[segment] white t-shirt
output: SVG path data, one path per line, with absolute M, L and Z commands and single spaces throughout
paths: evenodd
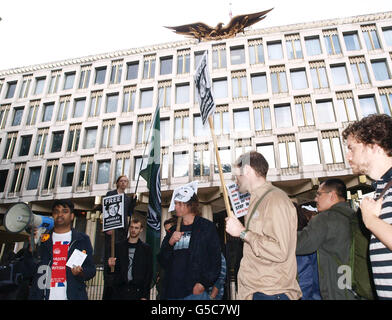
M 69 246 L 71 239 L 71 231 L 65 233 L 57 233 L 53 232 L 52 238 L 53 242 L 53 259 L 51 273 L 50 291 L 49 300 L 67 300 L 67 296 L 66 291 L 67 287 L 66 274 L 66 264 Z

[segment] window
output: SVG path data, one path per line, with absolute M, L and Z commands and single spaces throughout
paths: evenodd
M 332 102 L 331 100 L 318 100 L 320 101 L 316 101 L 316 105 L 318 114 L 318 121 L 321 123 L 327 123 L 336 122 L 336 119 Z
M 34 100 L 36 101 L 31 101 L 30 104 L 29 110 L 26 123 L 27 126 L 35 125 L 38 111 L 40 100 Z M 1 120 L 1 115 L 0 118 Z
M 7 178 L 8 174 L 8 170 L 0 170 L 0 192 L 4 192 Z
M 162 156 L 161 161 L 161 181 L 164 179 L 168 179 L 169 177 L 169 156 L 167 148 L 162 148 L 161 153 Z
M 189 136 L 189 111 L 185 110 L 183 111 L 179 111 L 175 112 L 174 117 L 174 139 L 177 140 L 187 139 Z
M 288 57 L 290 60 L 295 59 L 299 59 L 303 58 L 303 56 L 300 39 L 300 35 L 298 34 L 291 34 L 293 35 L 289 35 L 285 36 L 287 53 Z
M 261 74 L 255 74 L 251 75 L 251 79 L 252 87 L 253 94 L 263 94 L 268 92 L 267 81 L 265 72 Z
M 16 193 L 21 191 L 21 187 L 25 170 L 25 163 L 17 163 L 19 164 L 15 164 L 15 167 L 14 174 L 10 190 L 10 193 Z
M 117 61 L 112 61 L 111 67 L 110 84 L 117 84 L 121 82 L 123 60 L 115 60 Z
M 185 74 L 190 72 L 190 50 L 188 49 L 184 50 L 182 50 L 177 52 L 177 74 Z
M 17 107 L 19 108 L 14 108 L 14 115 L 12 123 L 12 126 L 17 126 L 21 124 L 22 119 L 23 115 L 24 107 Z
M 127 175 L 128 176 L 130 168 L 130 153 L 128 152 L 125 152 L 121 153 L 117 153 L 116 156 L 116 160 L 115 175 L 113 181 L 115 183 L 119 177 L 123 175 Z
M 84 188 L 92 183 L 91 182 L 91 177 L 93 162 L 93 158 L 92 156 L 90 157 L 82 157 L 80 163 L 80 170 L 78 186 Z
M 245 63 L 245 51 L 243 46 L 239 46 L 241 47 L 231 47 L 230 49 L 231 63 L 232 65 L 236 65 Z
M 206 123 L 203 127 L 202 119 L 200 115 L 194 115 L 193 118 L 194 122 L 193 123 L 194 133 L 194 137 L 206 137 L 209 133 L 210 132 L 209 125 Z M 162 121 L 161 123 L 161 131 L 162 129 Z
M 95 68 L 95 79 L 94 84 L 104 84 L 105 82 L 106 75 L 106 71 L 107 67 L 106 66 L 104 67 Z
M 276 168 L 275 155 L 274 151 L 274 147 L 272 143 L 270 144 L 265 144 L 257 145 L 256 147 L 256 151 L 262 154 L 268 163 L 270 169 L 271 168 Z
M 249 41 L 248 45 L 249 47 L 249 57 L 250 63 L 251 65 L 263 63 L 265 62 L 264 56 L 264 52 L 262 39 L 255 39 L 257 40 L 253 40 Z
M 88 88 L 90 79 L 91 71 L 91 65 L 86 65 L 88 66 L 82 66 L 81 69 L 79 83 L 78 87 L 79 89 Z
M 306 49 L 308 56 L 311 56 L 318 55 L 322 54 L 322 51 L 320 43 L 319 36 L 315 36 L 313 37 L 305 37 L 305 43 Z
M 62 148 L 63 139 L 64 133 L 64 131 L 61 131 L 57 132 L 53 132 L 52 139 L 52 143 L 51 150 L 52 154 L 54 152 L 60 152 Z
M 19 156 L 27 156 L 29 153 L 31 143 L 32 139 L 32 135 L 21 136 L 21 143 L 19 152 Z
M 0 107 L 0 129 L 4 129 L 6 124 L 10 108 L 10 105 L 3 105 L 1 106 Z
M 170 119 L 160 119 L 160 139 L 162 144 L 165 144 L 169 142 L 170 140 Z
M 49 85 L 48 90 L 48 94 L 52 94 L 57 92 L 58 88 L 58 86 L 61 74 L 61 70 L 56 70 L 51 72 L 51 76 Z
M 223 79 L 214 79 L 213 82 L 213 94 L 215 99 L 227 98 L 228 96 L 228 86 L 227 79 L 225 78 Z
M 331 30 L 327 30 L 323 31 L 324 39 L 328 55 L 332 55 L 341 54 L 341 50 L 340 43 L 338 37 L 338 33 L 337 29 L 333 29 Z
M 16 142 L 17 136 L 17 132 L 12 132 L 7 134 L 7 138 L 6 145 L 3 156 L 4 161 L 12 158 Z
M 345 65 L 331 65 L 331 71 L 332 77 L 334 84 L 338 86 L 340 85 L 344 85 L 349 84 L 346 67 Z
M 9 99 L 14 97 L 14 96 L 17 84 L 17 81 L 12 81 L 14 82 L 8 82 L 7 84 L 7 88 L 6 97 L 4 98 Z
M 233 72 L 232 75 L 232 91 L 233 99 L 240 98 L 245 98 L 248 96 L 247 81 L 246 71 L 241 71 L 237 72 Z
M 390 87 L 386 88 L 380 88 L 379 91 L 380 96 L 383 107 L 384 113 L 390 116 L 392 115 L 392 88 Z
M 121 145 L 131 144 L 132 132 L 132 123 L 124 123 L 120 124 L 120 134 L 118 144 Z
M 160 60 L 160 75 L 163 75 L 172 74 L 172 71 L 173 57 L 171 56 L 167 57 L 161 57 Z
M 374 50 L 382 48 L 381 47 L 376 30 L 376 25 L 374 24 L 372 25 L 361 26 L 361 28 L 363 35 L 367 48 L 369 51 Z
M 276 66 L 270 68 L 271 75 L 272 89 L 273 93 L 281 93 L 288 92 L 286 75 L 285 71 L 284 66 Z
M 101 146 L 101 148 L 111 148 L 113 145 L 114 129 L 115 125 L 115 121 L 114 119 L 112 120 L 107 120 L 103 121 L 102 126 Z
M 118 98 L 119 94 L 117 93 L 113 93 L 115 94 L 107 94 L 106 99 L 106 113 L 118 112 L 117 111 L 118 105 Z
M 169 107 L 171 104 L 171 81 L 164 81 L 158 83 L 158 107 Z
M 136 79 L 138 78 L 138 74 L 139 62 L 137 61 L 135 62 L 131 62 L 127 63 L 127 76 L 126 80 L 131 80 Z
M 277 41 L 279 42 L 268 42 L 267 45 L 268 56 L 270 60 L 279 60 L 283 59 L 283 53 L 281 41 Z
M 30 167 L 29 170 L 29 178 L 26 190 L 34 190 L 38 188 L 39 179 L 41 171 L 41 167 L 40 166 L 38 167 Z
M 226 68 L 227 64 L 226 53 L 226 45 L 224 44 L 220 45 L 216 45 L 212 47 L 212 68 L 215 69 Z
M 295 106 L 297 119 L 297 124 L 299 127 L 308 126 L 312 126 L 315 124 L 314 121 L 313 113 L 310 96 L 306 96 L 302 97 L 296 97 L 294 98 L 295 102 Z
M 54 188 L 57 174 L 58 166 L 58 160 L 52 160 L 47 162 L 45 179 L 43 189 L 48 191 Z
M 95 91 L 91 93 L 90 105 L 89 112 L 89 117 L 94 117 L 99 116 L 100 112 L 101 105 L 102 99 L 102 91 Z
M 336 130 L 333 130 L 329 131 L 323 131 L 321 132 L 322 138 L 322 144 L 324 155 L 324 157 L 326 164 L 343 163 L 343 157 L 342 150 L 339 138 L 339 132 Z
M 222 173 L 230 173 L 231 171 L 231 152 L 230 147 L 218 147 L 219 156 L 221 161 Z M 214 173 L 219 173 L 219 170 L 218 165 L 216 159 L 216 157 L 214 157 Z
M 285 169 L 283 168 L 287 168 L 298 167 L 297 152 L 296 150 L 295 139 L 294 135 L 288 135 L 286 136 L 278 136 L 278 146 L 280 162 L 280 168 Z
M 151 108 L 153 105 L 153 89 L 151 88 L 147 89 L 140 90 L 140 108 Z
M 60 97 L 58 113 L 57 114 L 57 121 L 63 121 L 67 120 L 71 96 L 64 96 Z M 76 101 L 75 100 L 75 105 L 76 105 Z M 76 106 L 75 107 L 76 110 Z M 83 107 L 84 109 L 84 106 Z M 74 111 L 75 113 L 75 110 Z
M 304 89 L 308 88 L 308 85 L 306 73 L 304 69 L 299 69 L 297 70 L 290 70 L 291 80 L 292 86 L 294 90 L 297 90 Z
M 251 131 L 250 130 L 250 120 L 249 111 L 248 109 L 246 110 L 239 110 L 233 111 L 234 124 L 234 128 L 235 132 Z
M 68 187 L 72 186 L 73 182 L 74 173 L 75 169 L 75 163 L 71 163 L 69 164 L 63 164 L 63 169 L 61 183 L 61 187 Z
M 109 182 L 110 168 L 111 161 L 109 160 L 104 160 L 102 161 L 98 161 L 97 175 L 97 179 L 96 183 L 99 184 L 104 184 Z
M 195 52 L 194 55 L 194 68 L 196 71 L 196 69 L 200 62 L 205 52 L 206 51 L 198 51 L 200 52 Z
M 35 78 L 35 84 L 34 95 L 37 95 L 42 94 L 44 87 L 46 79 L 46 77 Z
M 383 34 L 384 36 L 385 42 L 387 45 L 388 46 L 392 46 L 392 27 L 389 27 L 381 29 L 383 30 Z
M 150 79 L 154 78 L 155 74 L 155 55 L 144 56 L 143 75 L 143 79 Z
M 386 60 L 372 60 L 371 62 L 373 70 L 374 75 L 376 80 L 378 81 L 382 81 L 391 79 L 389 71 L 387 65 Z
M 137 181 L 138 179 L 139 174 L 141 170 L 145 169 L 147 167 L 147 163 L 148 161 L 147 157 L 135 157 L 134 166 L 134 180 Z
M 123 105 L 122 112 L 130 112 L 134 111 L 135 106 L 136 88 L 135 86 L 130 86 L 132 87 L 126 87 L 124 88 L 123 99 Z
M 320 157 L 318 143 L 317 139 L 314 139 L 310 140 L 301 140 L 300 142 L 302 154 L 303 165 L 309 165 L 320 164 Z
M 85 130 L 84 149 L 94 148 L 96 143 L 97 128 L 96 127 L 92 127 L 90 128 L 86 128 Z
M 74 152 L 78 150 L 79 143 L 80 137 L 81 128 L 81 124 L 74 124 L 76 125 L 71 125 L 69 129 L 68 143 L 67 146 L 67 152 Z
M 52 119 L 53 111 L 54 107 L 54 103 L 48 103 L 43 105 L 43 109 L 42 122 L 44 122 L 51 121 Z
M 217 106 L 215 111 L 213 120 L 214 124 L 214 130 L 216 135 L 220 135 L 229 134 L 230 132 L 230 128 L 229 124 L 230 122 L 229 117 L 228 106 Z
M 137 144 L 143 144 L 147 142 L 148 137 L 150 129 L 151 123 L 151 114 L 149 115 L 138 116 L 137 138 Z
M 209 149 L 208 144 L 200 144 L 198 145 L 194 145 L 193 174 L 193 176 L 209 176 L 210 174 L 210 153 Z
M 354 78 L 355 82 L 357 85 L 361 84 L 365 84 L 369 83 L 368 71 L 366 66 L 365 59 L 362 55 L 358 57 L 351 57 L 349 58 L 351 66 L 351 68 Z
M 82 117 L 84 113 L 86 99 L 84 98 L 80 99 L 75 99 L 74 103 L 73 118 L 75 118 Z
M 182 151 L 184 152 L 177 152 L 173 154 L 173 177 L 184 177 L 189 175 L 189 156 L 188 152 Z
M 352 92 L 338 92 L 340 93 L 336 93 L 337 99 L 337 110 L 338 116 L 341 121 L 356 121 L 357 117 L 355 108 L 354 103 Z
M 69 73 L 65 73 L 65 77 L 63 90 L 65 90 L 72 89 L 74 84 L 75 76 L 75 72 L 71 72 Z
M 374 96 L 361 96 L 363 97 L 359 97 L 359 102 L 361 109 L 363 118 L 371 114 L 373 114 L 378 113 L 376 104 Z
M 347 33 L 343 33 L 344 41 L 345 41 L 346 49 L 349 51 L 360 50 L 361 48 L 357 32 L 349 32 Z
M 310 69 L 312 80 L 312 84 L 314 89 L 328 88 L 329 86 L 326 71 L 325 65 L 324 61 L 316 61 L 314 62 L 310 62 Z
M 26 75 L 28 76 L 23 76 L 23 80 L 22 85 L 20 89 L 19 96 L 19 98 L 26 98 L 28 95 L 32 79 L 32 75 Z
M 258 131 L 266 130 L 270 130 L 272 129 L 272 125 L 270 108 L 268 100 L 267 101 L 263 101 L 257 102 L 254 104 L 254 111 L 255 130 Z
M 34 154 L 36 156 L 41 156 L 44 154 L 46 146 L 49 128 L 45 128 L 38 131 L 38 132 L 35 149 Z
M 180 104 L 189 103 L 190 99 L 190 87 L 189 83 L 185 83 L 187 84 L 180 84 L 176 85 L 176 104 Z
M 276 123 L 275 124 L 277 128 L 292 127 L 293 123 L 292 122 L 291 108 L 290 105 L 282 105 L 278 106 L 274 106 L 275 114 L 275 119 Z

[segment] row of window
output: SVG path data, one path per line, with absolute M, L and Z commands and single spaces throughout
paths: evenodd
M 354 121 L 362 117 L 379 111 L 374 95 L 358 96 L 359 112 L 354 101 L 354 97 L 351 91 L 338 92 L 335 104 L 332 99 L 316 100 L 315 111 L 310 96 L 294 97 L 294 109 L 290 103 L 270 106 L 269 100 L 253 102 L 253 109 L 243 108 L 232 110 L 232 122 L 234 132 L 245 132 L 270 130 L 274 128 L 292 128 L 295 124 L 299 127 L 308 126 L 313 126 L 317 123 L 328 123 Z M 48 152 L 63 152 L 63 138 L 67 138 L 66 152 L 74 152 L 80 149 L 94 149 L 100 136 L 99 148 L 111 148 L 115 145 L 132 145 L 133 127 L 133 122 L 126 122 L 117 124 L 115 119 L 102 120 L 102 125 L 82 128 L 82 124 L 71 124 L 66 131 L 62 130 L 51 132 L 51 141 L 48 149 L 46 148 L 49 132 L 49 128 L 38 129 L 35 141 L 34 156 L 41 156 Z M 190 137 L 190 117 L 193 116 L 193 137 L 205 137 L 209 135 L 209 130 L 207 126 L 203 126 L 200 115 L 196 114 L 192 115 L 188 110 L 175 111 L 172 127 L 174 142 L 181 141 Z M 218 106 L 213 117 L 214 131 L 216 135 L 230 134 L 230 115 L 228 106 Z M 148 139 L 151 123 L 151 114 L 137 117 L 136 144 L 144 144 Z M 6 141 L 2 159 L 10 159 L 14 156 L 14 152 L 17 142 L 18 132 L 9 132 L 6 137 Z M 383 113 L 392 115 L 392 88 L 381 88 L 380 93 Z M 20 135 L 18 156 L 28 156 L 33 139 L 33 134 Z M 171 123 L 169 118 L 160 119 L 161 139 L 163 145 L 170 143 L 171 139 L 170 131 Z M 315 121 L 314 110 L 317 114 L 317 122 Z M 254 127 L 250 125 L 253 117 Z
M 91 76 L 92 70 L 92 65 L 82 65 L 77 83 L 77 89 L 89 88 L 91 82 L 95 85 L 101 85 L 106 83 L 108 66 L 101 66 L 94 68 L 94 77 Z M 32 73 L 24 76 L 19 91 L 18 98 L 27 98 L 30 94 L 39 95 L 44 93 L 45 88 L 46 76 L 33 77 Z M 288 59 L 300 59 L 304 58 L 300 35 L 298 33 L 285 35 L 286 50 Z M 341 54 L 342 50 L 337 29 L 323 30 L 325 47 L 329 55 Z M 253 39 L 248 42 L 249 56 L 249 61 L 251 65 L 265 62 L 265 54 L 262 39 Z M 376 24 L 361 26 L 364 41 L 368 50 L 382 49 L 377 32 Z M 227 68 L 226 44 L 213 45 L 212 52 L 212 69 Z M 303 37 L 307 55 L 311 57 L 323 54 L 319 35 Z M 185 74 L 190 73 L 190 49 L 177 50 L 177 74 Z M 343 37 L 347 52 L 362 50 L 361 41 L 357 31 L 343 32 Z M 150 79 L 155 77 L 156 54 L 144 55 L 142 70 L 142 79 Z M 281 39 L 277 41 L 267 41 L 267 56 L 271 61 L 284 59 L 284 52 Z M 109 84 L 117 84 L 121 82 L 123 70 L 123 60 L 115 60 L 111 62 Z M 230 61 L 232 65 L 245 64 L 245 45 L 230 47 Z M 49 83 L 46 89 L 46 94 L 52 94 L 58 91 L 60 83 L 61 70 L 53 70 L 48 78 Z M 160 57 L 159 75 L 168 75 L 173 73 L 173 56 Z M 133 80 L 139 78 L 139 61 L 126 62 L 126 75 L 125 80 Z M 76 81 L 76 71 L 64 72 L 62 90 L 73 89 Z M 7 85 L 5 99 L 13 98 L 17 88 L 17 81 L 9 81 Z M 392 46 L 392 27 L 384 27 L 382 31 L 386 46 Z M 198 64 L 204 52 L 195 52 L 194 69 Z M 4 79 L 0 79 L 0 98 L 2 86 Z
M 95 169 L 93 163 L 93 156 L 84 156 L 76 167 L 76 162 L 61 164 L 61 170 L 59 175 L 59 160 L 48 160 L 44 167 L 31 165 L 28 169 L 27 183 L 24 189 L 29 190 L 41 189 L 50 191 L 56 187 L 70 187 L 75 184 L 76 190 L 87 190 L 92 183 L 103 184 L 110 182 L 112 160 L 108 159 L 95 161 Z M 192 164 L 194 177 L 203 176 L 210 176 L 211 163 L 212 155 L 208 144 L 194 144 L 193 157 L 193 163 L 190 162 L 189 151 L 173 152 L 171 160 L 166 149 L 163 149 L 161 162 L 162 166 L 162 179 L 169 178 L 169 168 L 171 168 L 171 176 L 175 178 L 188 176 L 190 163 Z M 337 130 L 321 132 L 321 149 L 318 137 L 299 141 L 304 165 L 330 164 L 343 163 L 343 154 Z M 281 169 L 293 167 L 298 168 L 298 158 L 295 135 L 277 136 L 278 143 L 268 143 L 257 145 L 256 149 L 264 155 L 269 164 L 270 168 L 277 168 L 277 159 Z M 130 152 L 116 153 L 114 162 L 115 168 L 113 182 L 121 175 L 130 173 Z M 9 189 L 9 193 L 21 192 L 26 169 L 26 163 L 16 163 L 12 180 Z M 220 157 L 222 161 L 223 173 L 231 173 L 231 163 L 232 155 L 230 147 L 219 147 Z M 137 181 L 139 172 L 146 166 L 147 160 L 142 161 L 142 157 L 134 157 L 133 180 Z M 245 152 L 251 150 L 250 141 L 237 140 L 238 144 L 235 148 L 234 158 Z M 8 170 L 0 170 L 0 192 L 4 192 L 8 174 Z M 215 162 L 214 167 L 214 173 L 219 173 Z M 41 172 L 44 172 L 43 180 L 40 185 Z M 76 168 L 78 172 L 78 178 L 74 181 L 76 174 Z M 321 162 L 321 153 L 324 157 Z
M 119 92 L 107 94 L 104 105 L 102 109 L 103 91 L 96 91 L 91 93 L 86 112 L 86 97 L 75 98 L 71 104 L 71 96 L 61 96 L 56 113 L 56 121 L 64 121 L 70 118 L 82 118 L 86 116 L 91 117 L 96 117 L 103 113 L 113 113 L 118 111 L 119 97 Z M 325 64 L 321 61 L 310 64 L 310 72 L 313 88 L 329 88 L 329 83 Z M 231 80 L 233 98 L 248 98 L 248 83 L 246 71 L 233 73 Z M 370 83 L 368 71 L 363 57 L 353 57 L 351 61 L 352 77 L 357 85 Z M 279 66 L 271 69 L 271 84 L 273 93 L 281 93 L 288 92 L 288 87 L 286 73 L 284 66 Z M 299 90 L 310 88 L 306 69 L 290 69 L 291 82 L 293 90 Z M 350 83 L 348 73 L 345 64 L 330 65 L 330 70 L 334 86 L 346 85 Z M 251 85 L 253 94 L 267 94 L 269 86 L 266 73 L 251 74 Z M 123 91 L 122 104 L 122 112 L 130 112 L 135 110 L 136 87 L 125 87 Z M 375 79 L 379 81 L 392 79 L 386 60 L 371 61 Z M 171 81 L 158 85 L 158 107 L 169 107 L 171 104 Z M 176 85 L 175 96 L 175 104 L 181 104 L 190 103 L 190 83 Z M 228 82 L 226 78 L 212 80 L 215 99 L 223 99 L 228 98 Z M 153 101 L 154 91 L 152 87 L 140 90 L 139 108 L 141 109 L 153 107 Z M 29 104 L 28 114 L 25 125 L 36 125 L 40 100 L 32 100 Z M 43 104 L 39 121 L 44 122 L 52 121 L 55 106 L 55 102 L 48 102 Z M 18 106 L 13 109 L 13 118 L 10 126 L 16 126 L 21 125 L 25 106 Z M 9 105 L 1 105 L 0 110 L 0 129 L 5 129 Z

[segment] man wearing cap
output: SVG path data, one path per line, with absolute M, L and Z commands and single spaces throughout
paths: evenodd
M 172 227 L 164 238 L 158 258 L 159 263 L 165 271 L 165 277 L 163 286 L 164 296 L 170 300 L 208 300 L 208 295 L 206 289 L 214 285 L 220 273 L 221 267 L 221 252 L 219 240 L 215 225 L 210 221 L 200 216 L 198 204 L 197 187 L 194 182 L 179 188 L 174 191 L 169 212 L 175 209 L 177 217 L 182 220 L 180 231 L 176 231 L 176 226 Z

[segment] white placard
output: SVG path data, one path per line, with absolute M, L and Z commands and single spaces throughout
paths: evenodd
M 250 194 L 248 193 L 244 194 L 240 193 L 238 187 L 236 183 L 228 183 L 227 182 L 226 187 L 228 191 L 228 195 L 231 202 L 234 213 L 237 218 L 241 217 L 247 214 L 248 212 L 249 205 L 250 201 Z
M 108 196 L 103 198 L 102 208 L 103 210 L 103 232 L 110 230 L 124 227 L 124 194 L 118 194 L 116 195 Z

